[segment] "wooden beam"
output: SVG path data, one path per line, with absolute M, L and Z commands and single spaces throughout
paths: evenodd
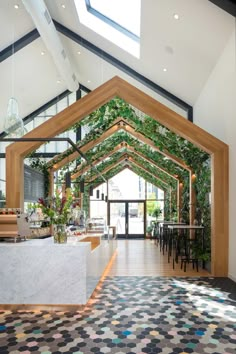
M 150 163 L 158 169 L 169 176 L 170 177 L 177 181 L 179 181 L 179 179 L 175 176 L 171 174 L 166 170 L 162 168 L 158 165 L 156 161 L 150 159 L 130 146 L 129 145 L 125 146 L 121 143 L 114 147 L 114 148 L 110 153 L 106 154 L 98 159 L 93 161 L 91 165 L 95 166 L 103 160 L 113 155 L 114 153 L 119 151 L 125 147 L 125 148 L 141 158 L 146 161 Z M 71 176 L 71 179 L 75 179 L 81 175 L 81 174 L 85 173 L 91 169 L 92 167 L 87 165 L 86 167 L 85 165 L 82 167 L 79 166 L 78 171 Z
M 154 183 L 154 182 L 149 182 L 153 184 L 160 189 L 164 191 L 164 192 L 168 190 L 166 187 L 160 186 L 161 185 L 157 183 L 159 182 Z M 135 172 L 135 171 L 132 167 L 132 165 L 128 165 L 127 168 L 128 168 L 133 172 L 137 174 L 137 172 Z M 151 176 L 150 177 L 150 178 L 153 177 L 151 173 L 147 171 L 144 171 Z M 138 167 L 137 165 L 137 167 L 141 169 L 141 167 Z M 149 180 L 151 181 L 151 179 Z M 143 171 L 143 168 L 142 169 Z
M 126 160 L 128 160 L 127 163 L 131 163 L 130 162 L 146 172 L 150 174 L 151 174 L 150 171 L 135 161 L 125 153 L 117 160 L 117 162 L 112 165 L 107 167 L 103 170 L 102 169 L 101 173 L 104 174 L 109 171 L 116 166 L 120 164 Z M 167 183 L 160 178 L 156 176 L 151 176 L 153 177 L 157 180 L 159 180 L 159 181 L 167 186 L 168 186 L 168 183 Z M 97 174 L 90 179 L 86 182 L 90 183 L 95 179 L 97 178 Z
M 136 132 L 134 128 L 123 118 L 116 119 L 116 124 L 112 125 L 112 127 L 108 128 L 100 137 L 85 144 L 80 147 L 81 153 L 85 153 L 99 144 L 112 135 L 116 132 L 123 130 L 140 141 L 152 147 L 156 151 L 162 155 L 170 159 L 177 164 L 186 170 L 191 171 L 191 167 L 187 166 L 184 161 L 177 157 L 171 154 L 166 150 L 162 151 L 156 146 L 151 139 L 146 138 L 143 134 Z M 53 170 L 55 171 L 61 168 L 65 165 L 79 157 L 79 152 L 74 152 L 53 165 Z M 48 164 L 50 164 L 50 160 L 49 162 Z
M 134 87 L 119 77 L 115 77 L 117 88 L 117 95 L 121 98 L 132 105 L 136 108 L 148 115 L 166 127 L 171 131 L 181 136 L 203 150 L 210 154 L 216 152 L 224 147 L 228 147 L 223 142 L 194 124 L 185 119 L 181 116 L 167 107 L 163 104 L 157 101 L 140 90 Z
M 123 129 L 123 127 L 115 125 L 114 125 L 102 134 L 100 137 L 85 144 L 80 147 L 80 151 L 83 153 L 85 153 L 96 146 L 115 133 Z M 79 153 L 76 151 L 74 152 L 68 156 L 67 156 L 60 161 L 54 164 L 52 169 L 55 171 L 59 170 L 61 168 L 68 163 L 73 161 L 79 157 L 80 157 Z M 49 160 L 49 162 L 48 165 L 50 162 Z
M 175 177 L 175 175 L 170 174 L 167 170 L 159 166 L 154 160 L 150 159 L 141 153 L 136 150 L 132 147 L 128 145 L 127 148 L 127 149 L 131 151 L 143 159 L 152 164 L 161 171 L 169 176 L 174 179 L 178 181 L 179 181 L 179 178 Z
M 116 152 L 123 148 L 121 145 L 122 144 L 118 144 L 112 151 L 97 159 L 92 162 L 92 166 L 91 166 L 89 165 L 82 167 L 78 168 L 78 171 L 71 176 L 72 181 L 73 180 L 77 178 L 84 173 L 85 173 L 93 168 L 91 167 L 94 166 L 95 166 L 103 160 L 111 156 Z
M 126 131 L 137 139 L 150 146 L 156 151 L 166 157 L 167 157 L 174 162 L 183 168 L 189 171 L 191 171 L 191 167 L 187 166 L 184 161 L 177 157 L 176 157 L 168 152 L 166 149 L 162 151 L 157 147 L 151 139 L 147 138 L 142 134 L 138 132 L 135 131 L 135 129 L 129 126 L 127 126 L 126 129 Z
M 146 172 L 150 174 L 152 173 L 146 168 L 139 163 L 135 161 L 132 157 L 129 157 L 128 160 L 130 162 L 138 167 L 142 169 Z M 155 175 L 156 176 L 152 176 L 156 179 L 160 181 L 162 181 L 160 182 L 164 184 L 168 186 L 170 185 L 168 183 L 164 181 L 160 178 Z
M 228 152 L 225 148 L 225 150 L 221 150 L 215 153 L 212 159 L 212 178 L 211 201 L 211 230 L 212 234 L 211 241 L 211 272 L 216 276 L 228 276 L 228 253 L 229 244 L 228 239 L 226 236 L 228 233 L 228 219 L 229 215 L 228 210 L 229 187 L 228 180 L 229 176 L 228 175 Z M 220 206 L 221 204 L 222 210 L 221 210 Z

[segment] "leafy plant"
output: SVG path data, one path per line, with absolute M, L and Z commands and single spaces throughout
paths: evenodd
M 160 207 L 158 205 L 154 210 L 152 214 L 152 216 L 156 218 L 156 222 L 161 215 L 162 215 L 162 211 Z
M 60 193 L 58 192 L 57 191 L 55 197 L 43 199 L 44 198 L 39 198 L 37 207 L 41 208 L 44 215 L 48 218 L 49 218 L 51 224 L 66 224 L 68 221 L 69 217 L 71 213 L 71 209 L 73 200 L 72 201 L 72 196 L 67 197 L 69 198 L 64 197 L 60 197 Z

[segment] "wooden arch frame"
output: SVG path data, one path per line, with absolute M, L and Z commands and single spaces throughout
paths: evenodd
M 191 167 L 185 164 L 185 162 L 179 158 L 171 154 L 166 150 L 161 151 L 154 143 L 151 139 L 147 138 L 143 133 L 137 132 L 133 126 L 127 121 L 123 118 L 118 118 L 113 122 L 112 126 L 105 131 L 96 139 L 90 141 L 79 147 L 80 151 L 83 153 L 85 153 L 92 148 L 99 144 L 106 139 L 111 136 L 115 133 L 121 130 L 129 134 L 143 143 L 148 145 L 152 147 L 155 151 L 164 156 L 167 157 L 175 163 L 188 171 L 192 171 Z M 74 150 L 70 155 L 66 156 L 60 161 L 54 163 L 52 168 L 54 172 L 80 156 L 78 152 Z M 48 165 L 51 165 L 52 161 L 55 161 L 55 157 L 50 161 L 49 160 Z M 62 153 L 57 156 L 63 155 Z
M 131 160 L 130 160 L 132 163 L 132 155 L 130 155 L 130 151 L 131 152 L 135 155 L 140 157 L 143 160 L 150 163 L 151 164 L 174 180 L 175 180 L 177 184 L 177 188 L 176 190 L 177 194 L 176 198 L 177 202 L 177 214 L 178 220 L 179 222 L 182 216 L 181 213 L 182 203 L 183 185 L 178 178 L 174 176 L 164 169 L 158 166 L 156 162 L 148 158 L 134 149 L 134 148 L 128 145 L 126 147 L 127 151 L 123 151 L 125 152 L 121 156 L 126 155 L 131 156 Z M 116 146 L 115 146 L 113 150 L 107 154 L 103 156 L 104 159 L 108 157 L 112 157 L 113 154 L 123 149 L 124 147 L 125 146 L 120 143 Z M 72 181 L 73 180 L 80 176 L 82 173 L 86 172 L 91 169 L 91 166 L 86 166 L 86 167 L 78 169 L 78 170 L 75 174 L 71 176 Z M 145 168 L 144 168 L 135 162 L 134 162 L 139 168 L 144 170 L 146 173 L 150 174 L 150 172 Z M 95 166 L 99 163 L 101 162 L 101 158 L 98 159 L 93 161 L 93 166 Z M 165 184 L 166 184 L 161 178 L 157 177 L 157 180 L 159 180 Z M 114 165 L 110 165 L 111 169 L 115 167 L 118 164 L 112 164 Z M 102 174 L 104 174 L 104 171 L 101 171 Z
M 158 166 L 157 162 L 148 158 L 141 153 L 137 151 L 132 147 L 128 145 L 127 144 L 126 149 L 128 150 L 123 152 L 128 154 L 132 153 L 137 156 L 138 156 L 147 162 L 148 162 L 153 165 L 159 170 L 167 175 L 177 181 L 180 179 L 171 174 L 167 171 L 159 166 Z M 112 156 L 112 155 L 121 150 L 124 149 L 124 145 L 123 147 L 120 143 L 118 144 L 113 149 L 113 150 L 101 157 L 100 157 L 92 162 L 92 166 L 95 166 L 101 162 L 102 160 Z M 89 165 L 83 167 L 77 166 L 79 167 L 75 173 L 71 175 L 71 180 L 73 180 L 80 176 L 82 174 L 89 171 L 92 167 Z
M 156 181 L 157 182 L 154 182 L 149 179 L 148 181 L 160 189 L 165 193 L 170 189 L 167 187 L 162 187 L 164 186 L 159 183 L 165 183 L 160 179 L 155 177 Z M 137 174 L 137 172 L 135 172 L 132 165 L 128 164 L 124 164 L 120 169 L 118 173 L 122 172 L 123 170 L 128 169 Z M 105 172 L 105 173 L 110 172 L 110 171 L 120 165 L 117 163 L 109 167 Z M 151 173 L 143 167 L 139 166 L 136 165 L 137 168 L 142 170 L 146 172 L 147 174 L 151 176 Z M 104 181 L 98 183 L 93 186 L 94 188 L 94 189 L 98 187 L 102 184 L 104 183 Z M 113 177 L 114 176 L 110 177 L 109 178 L 109 179 Z M 135 165 L 134 162 L 133 165 Z
M 228 276 L 228 243 L 229 223 L 228 216 L 229 200 L 228 182 L 229 178 L 228 153 L 228 146 L 224 143 L 199 127 L 190 122 L 162 104 L 117 76 L 110 80 L 79 100 L 69 107 L 24 136 L 29 138 L 46 137 L 53 137 L 61 133 L 116 96 L 121 98 L 165 126 L 173 132 L 183 137 L 211 155 L 212 178 L 211 179 L 211 231 L 212 257 L 211 266 L 212 274 L 218 276 Z M 23 160 L 25 156 L 39 147 L 40 143 L 35 142 L 23 143 L 13 143 L 6 148 L 6 199 L 7 207 L 23 207 Z

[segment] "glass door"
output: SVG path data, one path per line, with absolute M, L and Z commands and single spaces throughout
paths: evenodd
M 116 232 L 118 238 L 144 238 L 145 230 L 145 223 L 146 225 L 145 219 L 146 215 L 145 210 L 145 201 L 138 202 L 134 201 L 113 201 L 109 203 L 108 224 L 112 226 L 116 226 Z
M 128 225 L 128 235 L 130 238 L 133 237 L 144 237 L 144 210 L 144 202 L 127 202 L 128 206 L 128 221 L 127 219 Z
M 109 209 L 108 224 L 116 227 L 116 232 L 118 237 L 125 237 L 126 235 L 126 203 L 124 202 L 110 202 L 109 205 Z

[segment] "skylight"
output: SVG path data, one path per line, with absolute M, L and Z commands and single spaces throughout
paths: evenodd
M 80 22 L 102 36 L 120 47 L 136 57 L 139 57 L 140 18 L 141 12 L 141 0 L 74 0 L 79 18 Z
M 117 25 L 132 35 L 138 40 L 140 35 L 140 0 L 112 0 L 114 1 L 108 0 L 86 0 L 86 2 L 91 11 L 95 10 L 94 14 L 98 13 L 105 17 L 103 20 L 107 20 L 113 22 L 113 26 Z

